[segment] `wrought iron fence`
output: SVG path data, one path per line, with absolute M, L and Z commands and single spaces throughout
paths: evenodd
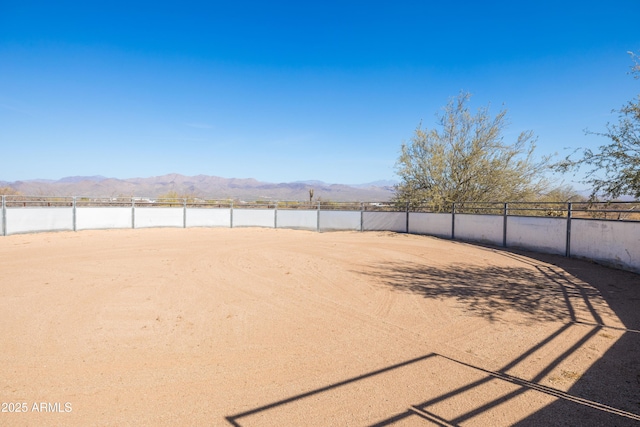
M 289 201 L 261 200 L 247 201 L 227 199 L 187 198 L 121 197 L 42 196 L 4 195 L 2 199 L 4 208 L 59 207 L 158 207 L 215 208 L 269 209 L 341 210 L 348 211 L 383 212 L 420 212 L 489 215 L 521 216 L 593 219 L 624 221 L 640 221 L 640 201 L 576 202 L 457 202 L 443 208 L 427 201 L 421 203 L 396 201 L 343 202 L 321 201 Z
M 3 195 L 1 199 L 0 224 L 0 235 L 43 231 L 80 230 L 95 228 L 190 227 L 231 227 L 258 226 L 280 228 L 296 228 L 321 231 L 348 230 L 381 230 L 433 235 L 447 238 L 474 241 L 507 247 L 511 246 L 571 255 L 576 252 L 581 256 L 640 272 L 640 245 L 636 237 L 640 231 L 634 223 L 640 223 L 640 201 L 590 202 L 509 202 L 481 203 L 475 202 L 453 203 L 446 210 L 429 202 L 420 203 L 397 201 L 368 202 L 280 201 L 267 200 L 247 201 L 224 199 L 120 197 L 103 198 L 62 196 L 58 197 Z M 608 245 L 605 256 L 600 245 L 593 251 L 593 239 Z M 593 227 L 589 221 L 609 222 Z M 549 234 L 540 233 L 541 229 L 549 230 Z

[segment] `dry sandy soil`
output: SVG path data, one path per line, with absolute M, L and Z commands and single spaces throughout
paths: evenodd
M 115 230 L 0 236 L 0 426 L 369 426 L 640 425 L 640 276 L 576 260 L 496 249 L 422 236 L 375 232 L 320 233 L 290 230 L 224 228 Z

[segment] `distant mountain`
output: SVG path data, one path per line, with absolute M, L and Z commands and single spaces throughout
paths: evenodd
M 350 185 L 356 188 L 380 187 L 388 187 L 392 188 L 399 183 L 397 181 L 389 180 L 380 180 L 372 182 L 363 184 L 358 184 Z
M 323 186 L 330 185 L 322 181 L 314 180 L 307 180 L 305 181 L 296 181 L 292 184 L 304 184 L 311 185 Z
M 99 175 L 95 175 L 97 176 L 80 176 L 66 177 L 59 180 L 56 182 L 65 182 L 70 183 L 86 181 L 95 181 L 97 182 L 102 181 L 107 179 L 106 177 Z M 52 181 L 55 182 L 57 181 Z
M 30 180 L 11 182 L 1 182 L 0 186 L 8 186 L 25 195 L 56 196 L 114 197 L 119 196 L 156 197 L 172 192 L 182 195 L 191 195 L 204 198 L 250 200 L 308 200 L 310 188 L 314 190 L 314 199 L 329 201 L 387 201 L 393 197 L 393 187 L 374 183 L 358 185 L 328 184 L 321 181 L 301 181 L 289 183 L 274 183 L 262 182 L 252 178 L 241 179 L 237 178 L 225 178 L 207 175 L 187 176 L 179 174 L 168 174 L 156 177 L 120 179 L 97 176 L 82 176 L 66 177 L 56 181 L 46 180 Z M 379 183 L 386 183 L 389 181 L 379 181 Z

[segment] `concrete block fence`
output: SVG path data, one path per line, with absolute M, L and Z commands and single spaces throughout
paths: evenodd
M 434 236 L 438 237 L 589 259 L 610 266 L 640 273 L 640 222 L 571 217 L 571 203 L 564 217 L 520 216 L 509 214 L 505 205 L 503 214 L 458 213 L 455 208 L 449 213 L 417 212 L 388 205 L 383 209 L 377 209 L 378 204 L 351 204 L 344 208 L 337 206 L 310 205 L 305 208 L 284 208 L 275 202 L 263 205 L 243 206 L 190 206 L 186 203 L 163 207 L 147 203 L 138 205 L 133 201 L 128 207 L 121 204 L 106 206 L 80 206 L 74 198 L 69 198 L 63 203 L 9 203 L 6 196 L 2 196 L 2 208 L 0 212 L 0 235 L 5 236 L 23 233 L 101 229 L 164 227 L 260 227 L 311 230 L 320 232 L 333 231 L 387 231 Z

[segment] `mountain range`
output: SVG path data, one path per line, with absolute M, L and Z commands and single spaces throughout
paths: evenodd
M 0 187 L 9 187 L 23 195 L 44 196 L 70 196 L 103 197 L 129 196 L 142 197 L 157 197 L 171 193 L 212 199 L 263 200 L 308 200 L 312 188 L 315 200 L 334 201 L 387 201 L 393 197 L 395 181 L 378 181 L 370 183 L 353 185 L 339 184 L 330 184 L 320 181 L 300 181 L 288 183 L 274 183 L 262 182 L 252 178 L 241 179 L 237 178 L 226 178 L 206 175 L 188 176 L 174 173 L 155 177 L 120 179 L 101 176 L 75 176 L 54 180 L 35 179 L 11 182 L 0 181 Z

